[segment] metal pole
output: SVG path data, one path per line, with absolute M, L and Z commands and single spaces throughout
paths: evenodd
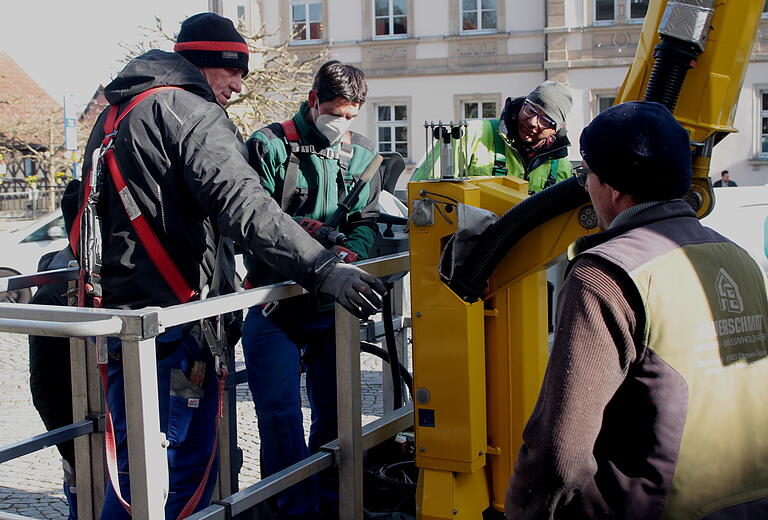
M 74 439 L 75 457 L 75 475 L 78 500 L 77 504 L 78 518 L 86 520 L 99 518 L 104 497 L 105 487 L 103 433 L 98 432 Z M 91 340 L 86 341 L 82 338 L 70 338 L 71 377 L 73 401 L 73 421 L 77 422 L 103 415 L 100 381 L 97 366 L 96 351 Z
M 210 12 L 216 13 L 222 15 L 223 15 L 223 0 L 208 0 L 208 8 Z
M 242 463 L 242 457 L 237 445 L 237 411 L 236 400 L 237 384 L 233 382 L 226 385 L 223 397 L 223 417 L 219 425 L 218 466 L 219 476 L 214 493 L 214 499 L 226 498 L 239 490 L 238 476 Z M 229 374 L 235 374 L 236 366 L 234 356 L 229 356 L 227 367 Z
M 122 339 L 122 346 L 128 443 L 131 491 L 131 501 L 133 517 L 151 520 L 161 520 L 165 518 L 164 509 L 169 485 L 165 434 L 160 432 L 155 339 L 151 338 L 146 340 L 130 339 Z
M 360 370 L 359 331 L 359 320 L 340 306 L 336 305 L 335 317 L 336 337 L 336 354 L 338 429 L 340 453 L 339 478 L 339 496 L 340 500 L 339 519 L 344 520 L 361 520 L 363 516 L 363 488 L 362 433 L 361 416 L 362 412 Z
M 104 455 L 104 437 L 102 432 L 95 432 L 85 436 L 74 438 L 75 462 L 75 480 L 77 492 L 77 516 L 83 520 L 95 520 L 100 517 L 105 492 Z M 70 342 L 70 352 L 73 423 L 84 420 L 103 416 L 103 407 L 101 385 L 98 370 L 96 350 L 91 339 L 87 340 L 81 337 L 71 337 Z M 72 295 L 77 286 L 77 280 L 70 280 L 67 285 Z M 70 297 L 69 305 L 76 305 L 76 299 Z

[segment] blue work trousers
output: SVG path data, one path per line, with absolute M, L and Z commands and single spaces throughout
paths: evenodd
M 158 350 L 172 353 L 157 362 L 160 427 L 167 437 L 169 444 L 167 451 L 169 478 L 169 494 L 165 509 L 165 519 L 175 520 L 201 483 L 214 446 L 218 397 L 217 379 L 211 354 L 206 346 L 200 346 L 194 336 L 188 334 L 182 335 L 180 328 L 173 328 L 157 338 Z M 119 482 L 123 498 L 130 503 L 130 483 L 129 479 L 125 405 L 124 374 L 121 361 L 121 341 L 115 338 L 109 338 L 108 401 L 113 420 L 118 459 Z M 101 520 L 130 519 L 110 483 L 106 491 Z M 216 460 L 211 472 L 196 511 L 208 506 L 216 480 Z M 197 368 L 203 368 L 202 385 L 197 385 L 189 380 L 196 362 L 205 363 Z
M 319 451 L 321 446 L 337 438 L 337 419 L 334 320 L 332 315 L 295 316 L 291 318 L 292 326 L 313 334 L 317 342 L 309 347 L 310 351 L 305 360 L 306 386 L 311 412 L 311 423 L 308 445 L 305 441 L 301 406 L 300 383 L 300 349 L 306 346 L 295 344 L 273 320 L 263 315 L 261 306 L 250 308 L 243 327 L 242 341 L 250 390 L 253 396 L 261 441 L 261 457 L 264 476 L 269 476 Z M 293 486 L 278 495 L 276 516 L 281 519 L 312 518 L 320 511 L 338 512 L 338 475 L 336 470 L 327 470 L 318 475 Z

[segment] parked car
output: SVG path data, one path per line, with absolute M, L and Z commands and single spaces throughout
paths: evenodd
M 37 272 L 38 260 L 46 253 L 63 249 L 67 244 L 67 235 L 61 210 L 59 209 L 31 223 L 22 223 L 8 230 L 0 232 L 0 250 L 4 251 L 0 259 L 0 277 L 14 276 L 22 274 L 32 274 Z M 13 291 L 0 292 L 0 302 L 10 302 L 25 303 L 29 302 L 33 291 L 27 288 Z
M 714 188 L 715 204 L 712 213 L 703 219 L 702 224 L 715 230 L 738 244 L 756 258 L 766 272 L 768 272 L 768 187 L 763 186 Z

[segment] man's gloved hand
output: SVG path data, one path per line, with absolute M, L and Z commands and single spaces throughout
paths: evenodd
M 343 246 L 336 245 L 336 246 L 331 247 L 331 251 L 337 256 L 345 263 L 352 263 L 357 261 L 360 259 L 358 254 Z
M 337 302 L 354 315 L 360 319 L 364 319 L 378 311 L 382 304 L 381 296 L 387 291 L 380 280 L 355 266 L 342 263 L 335 263 L 318 287 L 318 291 L 331 295 L 335 298 Z

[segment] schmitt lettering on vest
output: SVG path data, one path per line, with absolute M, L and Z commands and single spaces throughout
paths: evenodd
M 715 320 L 716 329 L 719 336 L 748 333 L 760 331 L 763 329 L 763 317 L 760 313 L 755 315 L 745 316 Z

